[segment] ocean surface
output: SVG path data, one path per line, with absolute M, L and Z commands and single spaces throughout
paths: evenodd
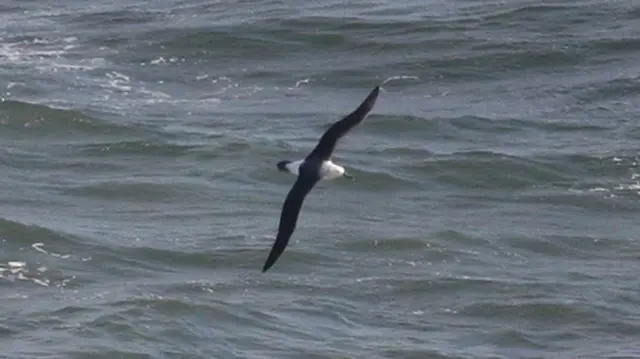
M 0 8 L 0 359 L 46 358 L 335 358 L 640 358 L 640 1 L 631 0 L 536 1 L 532 0 L 386 1 L 219 1 L 185 0 L 40 1 L 4 0 Z M 333 158 L 356 178 L 319 183 L 308 196 L 289 247 L 271 270 L 260 273 L 276 233 L 282 203 L 296 177 L 277 171 L 277 161 L 303 159 L 329 125 L 354 109 L 376 84 L 384 85 L 371 115 L 339 143 Z

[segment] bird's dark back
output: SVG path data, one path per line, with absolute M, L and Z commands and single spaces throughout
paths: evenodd
M 312 179 L 316 179 L 316 180 L 320 178 L 320 169 L 322 165 L 322 159 L 316 158 L 307 158 L 301 165 L 299 169 L 299 176 L 303 178 Z

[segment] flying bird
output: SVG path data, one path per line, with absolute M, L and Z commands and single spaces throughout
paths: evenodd
M 362 123 L 372 109 L 377 99 L 380 86 L 376 86 L 357 109 L 334 124 L 323 134 L 315 148 L 304 159 L 295 161 L 281 161 L 277 163 L 277 168 L 281 171 L 296 175 L 297 179 L 287 196 L 283 205 L 276 239 L 261 272 L 266 272 L 277 260 L 284 251 L 295 229 L 303 201 L 312 188 L 321 180 L 332 180 L 342 177 L 353 179 L 342 166 L 332 163 L 331 157 L 339 139 L 358 124 Z

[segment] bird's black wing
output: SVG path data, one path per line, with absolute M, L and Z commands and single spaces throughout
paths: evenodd
M 379 91 L 379 86 L 376 86 L 358 108 L 351 113 L 332 125 L 322 136 L 317 145 L 307 157 L 308 158 L 317 158 L 321 160 L 325 160 L 329 159 L 333 152 L 338 140 L 354 127 L 361 123 L 366 117 L 373 107 L 377 99 Z
M 267 271 L 277 260 L 284 251 L 295 229 L 302 204 L 306 196 L 318 181 L 316 177 L 300 175 L 287 196 L 282 208 L 277 237 L 261 272 Z

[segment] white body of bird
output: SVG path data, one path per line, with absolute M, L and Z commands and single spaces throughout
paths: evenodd
M 337 165 L 330 161 L 323 161 L 320 167 L 319 171 L 319 175 L 321 180 L 331 180 L 336 179 L 342 177 L 345 173 L 345 169 L 341 166 Z M 293 161 L 286 164 L 286 167 L 289 173 L 298 176 L 299 174 L 299 167 L 303 164 L 304 160 L 296 160 L 298 161 Z

